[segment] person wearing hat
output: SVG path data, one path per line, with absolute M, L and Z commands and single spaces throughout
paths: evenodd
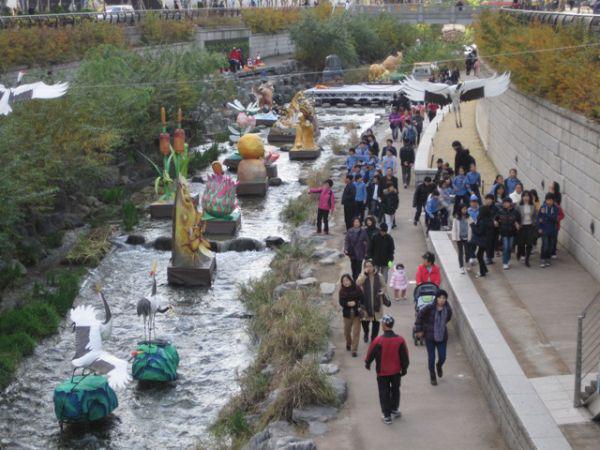
M 451 320 L 452 314 L 452 309 L 450 305 L 447 301 L 448 295 L 445 290 L 440 289 L 437 292 L 435 301 L 425 306 L 419 312 L 415 324 L 415 332 L 417 337 L 424 337 L 428 354 L 428 366 L 430 377 L 430 381 L 433 386 L 437 385 L 437 377 L 442 378 L 443 374 L 443 365 L 446 359 L 446 347 L 448 336 L 447 323 Z M 435 357 L 436 349 L 438 354 L 437 363 Z
M 372 341 L 365 358 L 365 368 L 370 371 L 371 362 L 375 361 L 376 365 L 377 378 L 379 397 L 384 423 L 390 426 L 393 417 L 402 417 L 399 410 L 400 400 L 400 393 L 401 377 L 406 375 L 409 364 L 409 356 L 407 346 L 403 337 L 394 333 L 393 329 L 394 323 L 394 318 L 387 314 L 382 317 L 382 321 L 383 334 Z
M 515 236 L 520 228 L 521 219 L 519 211 L 514 208 L 510 197 L 505 197 L 502 202 L 502 207 L 497 214 L 494 221 L 494 225 L 498 228 L 502 242 L 502 255 L 503 269 L 507 271 L 510 267 L 509 264 Z

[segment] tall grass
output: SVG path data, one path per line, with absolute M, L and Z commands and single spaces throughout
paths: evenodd
M 110 249 L 112 245 L 110 239 L 113 230 L 108 226 L 101 227 L 92 229 L 87 235 L 81 236 L 75 245 L 64 258 L 64 263 L 70 265 L 78 265 L 97 266 Z
M 0 389 L 4 389 L 11 381 L 22 358 L 33 354 L 36 342 L 56 332 L 59 325 L 61 316 L 65 315 L 72 305 L 79 291 L 79 284 L 82 274 L 80 270 L 69 271 L 63 269 L 49 276 L 46 284 L 34 286 L 29 303 L 22 307 L 12 310 L 0 315 Z

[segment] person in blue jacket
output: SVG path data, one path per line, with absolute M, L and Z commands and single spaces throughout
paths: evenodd
M 361 223 L 364 219 L 364 215 L 367 199 L 367 192 L 366 185 L 363 179 L 362 175 L 358 174 L 355 178 L 354 185 L 356 190 L 355 197 L 355 212 L 357 216 L 361 218 Z
M 554 248 L 558 233 L 558 221 L 559 211 L 558 207 L 555 203 L 555 197 L 553 193 L 548 193 L 545 197 L 545 201 L 538 212 L 537 221 L 538 231 L 542 239 L 541 258 L 540 267 L 544 268 L 550 266 L 550 261 L 552 253 L 552 249 Z
M 353 147 L 348 150 L 348 155 L 346 159 L 346 163 L 345 163 L 348 173 L 350 173 L 351 172 L 353 168 L 359 160 L 359 159 L 356 155 L 356 151 Z
M 469 172 L 466 175 L 466 180 L 467 188 L 470 194 L 476 195 L 480 204 L 481 204 L 481 196 L 480 192 L 481 182 L 481 176 L 479 172 L 477 172 L 476 163 L 471 163 Z
M 462 166 L 458 168 L 458 173 L 455 177 L 453 181 L 453 188 L 455 196 L 453 214 L 454 216 L 458 212 L 460 204 L 467 204 L 469 199 L 464 168 Z
M 440 193 L 436 188 L 430 195 L 427 201 L 425 208 L 426 217 L 427 233 L 431 230 L 435 231 L 439 231 L 441 223 L 439 219 L 438 212 L 442 209 L 442 205 L 440 201 Z
M 506 189 L 506 194 L 507 196 L 511 194 L 515 189 L 517 184 L 522 184 L 520 180 L 517 177 L 517 169 L 513 168 L 509 170 L 509 176 L 504 180 L 504 184 Z

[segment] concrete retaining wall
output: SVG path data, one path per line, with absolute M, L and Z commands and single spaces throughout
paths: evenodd
M 526 188 L 536 188 L 540 194 L 546 192 L 549 184 L 555 181 L 560 182 L 563 200 L 562 204 L 566 217 L 561 226 L 559 240 L 592 275 L 600 279 L 600 126 L 577 114 L 546 102 L 523 94 L 511 87 L 506 93 L 498 97 L 479 101 L 476 112 L 478 133 L 488 154 L 500 172 L 506 175 L 511 167 L 518 169 L 518 175 Z
M 255 56 L 259 52 L 262 57 L 293 54 L 295 50 L 295 46 L 291 39 L 290 34 L 286 32 L 272 35 L 262 34 L 254 34 L 250 36 L 250 52 L 251 56 Z
M 462 274 L 459 269 L 457 253 L 447 232 L 429 232 L 430 242 L 443 273 L 444 286 L 449 292 L 451 304 L 454 310 L 453 320 L 464 350 L 483 389 L 507 445 L 511 450 L 526 449 L 565 450 L 571 447 L 523 371 L 468 275 Z
M 416 151 L 414 168 L 415 180 L 415 185 L 422 183 L 425 177 L 429 176 L 433 177 L 436 173 L 437 169 L 431 166 L 431 159 L 433 143 L 435 135 L 443 118 L 449 111 L 449 107 L 439 108 L 436 116 L 423 132 L 418 146 Z

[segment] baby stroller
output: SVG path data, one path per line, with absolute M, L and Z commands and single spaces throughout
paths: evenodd
M 414 301 L 415 305 L 415 318 L 421 309 L 427 305 L 433 303 L 435 299 L 438 290 L 439 290 L 438 286 L 434 283 L 430 282 L 425 282 L 415 287 L 413 294 Z M 424 337 L 418 338 L 416 335 L 416 329 L 414 326 L 412 332 L 414 344 L 417 345 L 424 345 Z

